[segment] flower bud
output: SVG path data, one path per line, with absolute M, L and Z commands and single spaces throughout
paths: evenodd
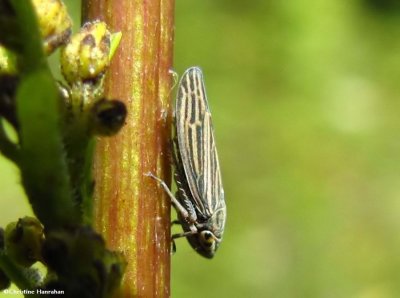
M 105 23 L 103 22 L 96 21 L 84 24 L 79 33 L 72 36 L 71 41 L 61 50 L 61 68 L 63 75 L 68 83 L 71 85 L 76 81 L 95 80 L 101 77 L 101 76 L 109 65 L 110 41 L 110 34 Z
M 11 258 L 18 264 L 25 267 L 30 267 L 32 264 L 41 259 L 41 250 L 44 239 L 43 228 L 39 221 L 35 218 L 31 217 L 24 217 L 15 222 L 8 224 L 5 230 L 5 247 L 7 255 Z
M 61 0 L 32 0 L 33 4 L 35 8 L 38 18 L 39 26 L 41 34 L 44 39 L 44 49 L 46 54 L 50 54 L 59 46 L 65 43 L 69 38 L 71 34 L 72 21 L 67 11 L 66 7 Z

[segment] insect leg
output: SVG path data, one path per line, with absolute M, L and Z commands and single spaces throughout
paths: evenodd
M 195 230 L 188 231 L 180 233 L 179 233 L 172 235 L 172 240 L 179 238 L 184 237 L 190 236 L 198 233 L 197 229 Z
M 172 221 L 171 222 L 171 226 L 179 224 L 180 226 L 181 222 L 177 219 Z
M 179 80 L 179 75 L 178 77 L 177 71 L 176 73 L 173 69 L 169 69 L 169 71 L 168 71 L 171 76 L 172 74 L 173 80 L 173 84 L 171 88 L 171 91 L 175 88 Z
M 172 254 L 176 253 L 176 246 L 175 239 L 183 237 L 186 237 L 197 233 L 197 229 L 196 231 L 192 230 L 192 231 L 185 232 L 172 235 L 171 237 L 172 247 Z
M 176 253 L 176 244 L 174 239 L 171 239 L 172 245 L 172 254 Z
M 160 184 L 164 189 L 167 194 L 170 198 L 172 203 L 176 209 L 181 215 L 184 218 L 190 219 L 189 213 L 188 212 L 179 202 L 172 193 L 164 181 L 154 175 L 150 172 L 149 172 L 145 174 L 145 175 L 154 179 L 160 183 Z

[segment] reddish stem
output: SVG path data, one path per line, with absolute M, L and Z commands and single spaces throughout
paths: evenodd
M 170 203 L 163 192 L 152 179 L 143 175 L 150 171 L 170 183 L 171 178 L 170 159 L 170 96 L 172 77 L 169 71 L 172 65 L 174 0 L 88 0 L 83 2 L 83 15 L 85 20 L 99 19 L 105 21 L 113 32 L 122 31 L 121 43 L 112 61 L 106 80 L 105 94 L 106 98 L 123 100 L 129 110 L 125 127 L 114 138 L 100 138 L 97 144 L 94 168 L 95 190 L 94 215 L 94 226 L 104 237 L 109 248 L 123 252 L 128 263 L 121 289 L 116 297 L 170 297 Z

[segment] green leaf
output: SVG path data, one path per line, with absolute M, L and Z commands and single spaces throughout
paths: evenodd
M 119 45 L 122 37 L 122 33 L 121 32 L 117 32 L 112 34 L 111 35 L 110 52 L 109 56 L 109 60 L 111 60 L 113 57 L 115 53 L 115 52 Z

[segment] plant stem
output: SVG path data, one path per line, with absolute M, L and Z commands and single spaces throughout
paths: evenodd
M 94 1 L 86 0 L 83 5 L 83 15 L 85 20 L 101 19 L 110 26 L 111 32 L 122 31 L 121 43 L 113 59 L 106 79 L 105 96 L 110 99 L 118 98 L 127 105 L 128 117 L 125 126 L 116 137 L 100 139 L 97 143 L 93 176 L 95 180 L 94 223 L 95 227 L 105 238 L 109 247 L 123 252 L 128 263 L 119 297 L 170 297 L 170 202 L 163 192 L 152 179 L 143 175 L 150 171 L 167 182 L 171 181 L 170 156 L 170 99 L 172 77 L 169 72 L 172 62 L 173 22 L 174 0 L 104 0 Z
M 17 24 L 15 30 L 19 34 L 16 39 L 21 41 L 19 45 L 21 76 L 21 81 L 16 95 L 17 115 L 20 127 L 19 131 L 20 147 L 18 159 L 24 187 L 36 216 L 49 229 L 78 223 L 78 211 L 73 202 L 59 123 L 59 95 L 49 69 L 47 65 L 43 50 L 35 12 L 30 1 L 12 0 L 12 4 L 16 14 Z

